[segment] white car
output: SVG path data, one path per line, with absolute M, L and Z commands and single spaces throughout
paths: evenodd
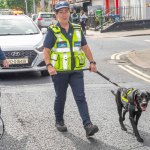
M 40 29 L 42 28 L 46 28 L 51 25 L 54 24 L 58 23 L 57 22 L 55 15 L 55 13 L 51 12 L 39 12 L 37 18 L 36 17 L 35 22 Z
M 10 66 L 9 68 L 3 68 L 1 63 L 0 68 L 0 73 L 15 72 L 22 72 L 37 71 L 41 71 L 42 75 L 46 75 L 48 73 L 47 72 L 43 58 L 43 38 L 44 38 L 42 33 L 32 19 L 25 15 L 0 15 L 0 46 L 6 57 L 9 62 Z

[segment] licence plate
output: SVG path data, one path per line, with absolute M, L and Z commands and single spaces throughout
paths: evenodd
M 17 59 L 7 59 L 10 65 L 13 64 L 28 64 L 28 58 L 21 58 Z
M 47 21 L 45 22 L 52 20 L 50 19 L 44 19 L 44 21 Z

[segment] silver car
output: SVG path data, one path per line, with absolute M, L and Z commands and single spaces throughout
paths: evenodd
M 40 29 L 42 28 L 46 28 L 50 25 L 58 23 L 57 22 L 55 15 L 53 12 L 40 12 L 39 11 L 38 16 L 35 20 L 35 22 Z
M 0 68 L 0 73 L 13 72 L 20 72 L 37 71 L 41 71 L 42 75 L 46 75 L 47 73 L 45 65 L 43 58 L 43 35 L 42 33 L 37 26 L 32 20 L 32 19 L 25 15 L 0 15 L 0 46 L 1 48 L 4 52 L 9 62 L 10 66 L 9 68 L 3 68 L 1 63 Z

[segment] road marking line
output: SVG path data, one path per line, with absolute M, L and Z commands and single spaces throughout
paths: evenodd
M 126 67 L 132 70 L 145 77 L 150 79 L 150 76 L 146 74 L 145 74 L 142 72 L 127 65 L 126 66 Z
M 133 75 L 141 79 L 150 83 L 150 80 L 149 80 L 145 78 L 140 75 L 136 74 L 132 71 L 128 69 L 121 65 L 118 65 L 119 67 Z
M 150 40 L 145 40 L 143 41 L 150 42 Z
M 111 59 L 115 59 L 115 58 L 118 53 L 116 53 L 112 55 L 111 58 Z
M 111 59 L 120 59 L 119 56 L 125 54 L 126 54 L 130 51 L 126 51 L 124 52 L 116 53 L 111 56 Z
M 119 53 L 118 54 L 116 57 L 117 60 L 120 60 L 120 56 L 124 54 L 126 54 L 130 51 L 128 51 Z
M 118 65 L 118 67 L 119 67 L 133 75 L 136 76 L 136 77 L 148 82 L 150 82 L 149 78 L 150 80 L 150 76 L 132 67 L 127 65 Z M 127 52 L 122 52 L 113 54 L 111 57 L 111 59 L 121 60 L 120 59 L 121 55 L 126 54 L 130 51 L 125 51 Z

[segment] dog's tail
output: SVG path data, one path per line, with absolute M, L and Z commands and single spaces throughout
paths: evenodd
M 116 94 L 112 89 L 111 92 L 115 97 L 116 95 Z

